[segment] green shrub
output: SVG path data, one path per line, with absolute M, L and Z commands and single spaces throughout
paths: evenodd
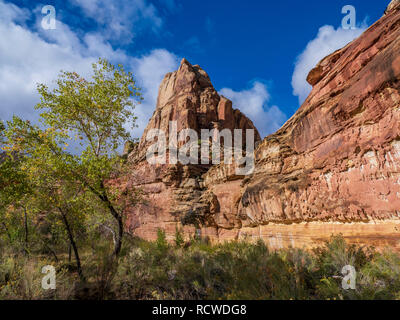
M 222 244 L 211 245 L 203 241 L 192 241 L 184 247 L 178 231 L 175 237 L 175 246 L 168 245 L 164 231 L 159 230 L 157 240 L 153 242 L 127 237 L 119 260 L 109 259 L 112 248 L 108 241 L 99 241 L 95 247 L 82 247 L 82 262 L 86 279 L 85 283 L 80 282 L 76 270 L 70 266 L 65 250 L 66 246 L 54 248 L 60 258 L 57 263 L 50 254 L 33 253 L 28 255 L 7 246 L 0 246 L 0 299 L 203 299 L 285 300 L 368 299 L 400 299 L 400 256 L 390 252 L 377 253 L 374 249 L 347 244 L 341 236 L 334 236 L 323 247 L 310 251 L 292 248 L 278 251 L 270 251 L 263 241 L 255 243 L 233 241 Z M 41 290 L 41 267 L 47 264 L 55 265 L 57 272 L 57 289 L 48 291 Z M 342 267 L 350 264 L 357 270 L 356 290 L 346 290 L 342 288 Z
M 161 251 L 165 251 L 168 247 L 168 243 L 166 239 L 166 235 L 164 230 L 160 229 L 158 229 L 157 232 L 157 237 L 156 244 L 157 248 Z
M 176 227 L 175 238 L 175 243 L 176 247 L 181 247 L 184 243 L 184 239 L 183 232 L 179 229 L 177 228 L 179 227 Z

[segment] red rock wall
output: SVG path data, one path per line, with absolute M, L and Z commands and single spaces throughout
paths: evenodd
M 398 10 L 384 17 L 364 33 L 361 37 L 342 49 L 324 59 L 316 68 L 322 71 L 321 79 L 315 83 L 311 94 L 296 114 L 275 134 L 265 139 L 257 151 L 257 172 L 246 187 L 239 208 L 239 215 L 247 216 L 245 225 L 273 222 L 288 223 L 306 221 L 365 222 L 373 220 L 400 218 L 400 81 L 400 14 Z
M 400 249 L 400 34 L 400 7 L 397 3 L 359 38 L 321 61 L 310 73 L 308 80 L 313 86 L 312 92 L 296 114 L 276 133 L 265 138 L 256 150 L 256 168 L 253 176 L 239 177 L 234 174 L 234 167 L 222 164 L 217 166 L 150 166 L 142 160 L 146 142 L 142 139 L 139 150 L 132 153 L 129 158 L 136 185 L 145 189 L 147 203 L 129 212 L 131 224 L 135 224 L 137 234 L 148 239 L 154 239 L 158 228 L 165 229 L 171 239 L 183 217 L 194 215 L 202 218 L 202 235 L 217 241 L 245 238 L 267 240 L 272 247 L 291 246 L 313 246 L 329 238 L 332 233 L 342 233 L 349 241 Z M 217 95 L 207 75 L 199 66 L 191 66 L 185 59 L 178 71 L 167 75 L 160 87 L 160 95 L 155 113 L 145 133 L 151 128 L 168 128 L 168 120 L 177 119 L 183 129 L 185 125 L 196 130 L 213 126 L 219 128 L 254 128 L 253 123 L 238 111 L 233 111 L 231 102 Z M 185 227 L 186 234 L 194 233 L 194 227 Z

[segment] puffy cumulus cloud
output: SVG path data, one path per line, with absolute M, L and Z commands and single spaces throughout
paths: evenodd
M 33 120 L 36 116 L 33 112 L 33 107 L 39 100 L 36 91 L 36 83 L 49 83 L 54 80 L 60 70 L 78 70 L 85 75 L 95 58 L 87 56 L 83 56 L 70 45 L 61 45 L 47 42 L 40 37 L 38 33 L 33 32 L 13 22 L 7 23 L 0 22 L 0 33 L 2 36 L 0 39 L 0 117 L 4 119 L 9 119 L 14 113 Z
M 31 15 L 27 10 L 0 0 L 0 59 L 0 119 L 9 120 L 14 114 L 35 121 L 38 117 L 38 113 L 32 108 L 40 101 L 36 89 L 37 83 L 45 83 L 51 86 L 61 70 L 75 71 L 87 78 L 91 72 L 91 64 L 96 61 L 100 56 L 108 59 L 113 63 L 121 63 L 129 70 L 133 71 L 139 86 L 141 87 L 145 101 L 136 107 L 139 127 L 133 132 L 136 137 L 140 136 L 155 107 L 158 88 L 164 74 L 176 68 L 178 64 L 176 56 L 163 49 L 153 51 L 146 55 L 139 57 L 131 56 L 121 49 L 116 49 L 99 33 L 86 33 L 73 31 L 66 25 L 57 20 L 57 30 L 44 30 L 39 26 L 42 16 L 38 14 L 38 19 L 32 28 L 27 28 L 24 23 Z
M 157 31 L 162 25 L 163 21 L 154 5 L 145 0 L 72 0 L 73 4 L 81 9 L 86 16 L 96 22 L 101 31 L 102 35 L 108 40 L 126 44 L 132 42 L 137 32 L 147 28 Z M 171 8 L 176 5 L 173 0 L 164 0 L 167 7 Z
M 136 107 L 135 113 L 138 117 L 137 123 L 139 127 L 132 130 L 133 137 L 140 137 L 155 109 L 159 86 L 165 74 L 178 68 L 180 59 L 172 53 L 164 49 L 157 49 L 141 56 L 131 56 L 124 50 L 115 48 L 98 30 L 86 33 L 81 30 L 72 30 L 65 24 L 57 20 L 57 30 L 42 30 L 40 23 L 42 16 L 39 11 L 36 23 L 29 28 L 25 24 L 32 14 L 27 10 L 0 0 L 0 69 L 0 119 L 8 120 L 15 114 L 27 119 L 34 120 L 38 119 L 38 113 L 32 108 L 40 101 L 36 89 L 37 83 L 45 83 L 51 86 L 60 70 L 75 71 L 86 77 L 91 74 L 91 64 L 97 60 L 99 56 L 106 58 L 113 63 L 120 63 L 133 72 L 138 86 L 142 88 L 143 102 Z M 221 93 L 234 101 L 235 107 L 239 108 L 252 119 L 263 136 L 274 131 L 285 121 L 286 117 L 276 106 L 268 106 L 269 96 L 266 86 L 260 82 L 254 82 L 250 89 L 237 92 L 227 88 L 221 90 Z
M 159 87 L 166 73 L 171 72 L 177 69 L 179 65 L 179 61 L 178 57 L 166 50 L 162 49 L 157 49 L 146 55 L 133 59 L 132 63 L 132 67 L 138 80 L 137 85 L 142 88 L 142 95 L 144 99 L 142 103 L 136 106 L 137 123 L 138 127 L 133 130 L 134 136 L 139 137 L 143 132 L 155 109 Z
M 2 21 L 2 23 L 6 24 L 10 23 L 14 21 L 24 24 L 26 20 L 30 18 L 30 11 L 24 8 L 21 8 L 11 3 L 5 3 L 2 1 L 0 1 L 0 21 Z
M 287 118 L 285 114 L 275 105 L 271 106 L 268 105 L 270 99 L 270 95 L 265 84 L 258 81 L 254 81 L 250 89 L 246 89 L 241 91 L 234 91 L 228 88 L 222 88 L 219 93 L 233 101 L 234 108 L 238 108 L 242 112 L 251 119 L 259 131 L 262 137 L 272 133 L 279 129 L 286 120 Z
M 320 28 L 316 38 L 310 41 L 303 52 L 298 57 L 295 63 L 295 67 L 292 79 L 293 94 L 299 98 L 299 104 L 303 103 L 311 91 L 312 87 L 306 81 L 308 74 L 323 58 L 344 46 L 362 34 L 366 28 L 365 23 L 361 27 L 354 29 L 346 29 L 340 28 L 336 29 L 332 26 L 327 25 Z

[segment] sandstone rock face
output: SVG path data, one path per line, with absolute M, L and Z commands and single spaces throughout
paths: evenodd
M 394 11 L 399 4 L 400 6 L 400 0 L 392 0 L 390 4 L 388 6 L 385 12 L 385 14 L 386 14 L 392 11 L 393 9 Z
M 166 165 L 150 166 L 136 150 L 129 156 L 133 181 L 145 191 L 147 202 L 131 210 L 129 218 L 138 235 L 153 240 L 158 228 L 163 228 L 171 238 L 182 222 L 195 220 L 203 235 L 217 241 L 245 238 L 266 240 L 272 247 L 297 246 L 314 246 L 329 238 L 332 233 L 342 233 L 349 241 L 370 244 L 380 247 L 389 246 L 400 250 L 400 7 L 397 0 L 391 3 L 384 16 L 356 40 L 322 60 L 310 73 L 308 80 L 313 86 L 312 92 L 297 112 L 278 132 L 265 138 L 256 149 L 256 166 L 254 174 L 245 177 L 235 176 L 232 165 L 198 166 Z M 184 60 L 179 70 L 166 76 L 161 85 L 157 108 L 147 128 L 168 128 L 169 119 L 176 119 L 182 128 L 188 126 L 196 130 L 212 126 L 220 128 L 254 128 L 253 124 L 239 111 L 233 111 L 231 102 L 217 95 L 204 71 Z M 187 235 L 194 232 L 193 225 L 185 228 Z M 147 147 L 143 137 L 139 149 Z
M 220 130 L 227 129 L 254 129 L 256 142 L 261 140 L 259 133 L 251 121 L 238 110 L 232 109 L 232 102 L 217 93 L 213 86 L 207 73 L 197 65 L 192 66 L 186 59 L 183 59 L 179 68 L 176 72 L 170 73 L 165 76 L 160 86 L 156 109 L 143 135 L 139 145 L 139 154 L 141 151 L 142 161 L 144 153 L 152 142 L 147 142 L 146 139 L 150 129 L 157 129 L 161 130 L 165 133 L 167 141 L 169 140 L 170 126 L 170 121 L 176 121 L 178 133 L 185 129 L 189 128 L 195 130 L 200 137 L 201 129 L 216 129 Z
M 310 95 L 296 114 L 275 134 L 266 138 L 257 150 L 257 166 L 256 173 L 246 187 L 239 208 L 239 214 L 248 217 L 246 225 L 274 222 L 328 221 L 349 222 L 389 219 L 400 217 L 399 153 L 400 149 L 400 97 L 399 93 L 400 63 L 400 13 L 397 9 L 379 21 L 365 32 L 361 37 L 342 49 L 323 59 L 316 68 L 321 75 L 312 78 L 314 87 Z M 262 205 L 267 200 L 268 206 Z
M 165 135 L 167 142 L 171 139 L 170 133 L 172 121 L 176 123 L 176 129 L 178 133 L 187 128 L 195 130 L 200 138 L 202 129 L 209 129 L 227 130 L 242 129 L 244 134 L 246 129 L 253 129 L 255 133 L 255 142 L 261 142 L 260 135 L 250 119 L 237 110 L 233 109 L 231 101 L 219 95 L 213 86 L 206 72 L 196 65 L 192 66 L 187 60 L 183 59 L 178 71 L 166 75 L 160 86 L 156 109 L 148 125 L 138 146 L 129 154 L 128 159 L 131 174 L 129 178 L 133 185 L 141 188 L 145 195 L 145 202 L 129 212 L 129 225 L 135 229 L 137 234 L 146 238 L 155 238 L 158 228 L 164 229 L 170 234 L 174 234 L 177 225 L 185 223 L 190 227 L 184 227 L 194 233 L 194 225 L 199 227 L 203 226 L 218 227 L 216 216 L 219 212 L 219 204 L 216 196 L 205 188 L 202 175 L 208 171 L 211 165 L 193 165 L 171 164 L 167 155 L 167 164 L 152 165 L 147 162 L 146 153 L 150 145 L 154 144 L 154 140 L 147 140 L 148 133 L 154 129 L 161 130 Z M 124 154 L 130 145 L 126 144 Z M 168 149 L 167 154 L 172 151 Z

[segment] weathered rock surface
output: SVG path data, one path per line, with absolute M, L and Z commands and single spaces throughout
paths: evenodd
M 391 3 L 390 3 L 385 11 L 385 14 L 389 13 L 393 10 L 400 4 L 400 0 L 392 0 Z
M 170 138 L 170 121 L 176 121 L 178 133 L 187 128 L 195 130 L 200 138 L 202 129 L 217 129 L 221 131 L 228 128 L 231 132 L 235 129 L 251 129 L 255 129 L 255 142 L 261 142 L 260 135 L 250 120 L 238 110 L 233 109 L 231 101 L 219 95 L 213 86 L 207 73 L 198 66 L 192 66 L 187 60 L 183 59 L 178 71 L 166 75 L 160 86 L 156 109 L 147 127 L 139 144 L 128 156 L 128 162 L 131 167 L 129 180 L 142 189 L 145 195 L 145 202 L 132 210 L 129 215 L 130 225 L 135 227 L 137 234 L 146 238 L 154 238 L 158 228 L 165 229 L 174 235 L 176 225 L 182 222 L 192 225 L 217 227 L 216 216 L 219 212 L 219 205 L 216 196 L 205 188 L 202 175 L 210 169 L 211 165 L 194 165 L 170 164 L 168 155 L 171 150 L 167 150 L 167 164 L 150 165 L 146 159 L 146 151 L 155 141 L 145 139 L 151 129 L 161 130 L 165 135 L 168 144 Z M 125 147 L 124 154 L 131 147 L 128 142 Z M 193 226 L 185 229 L 193 231 Z
M 164 131 L 167 141 L 170 139 L 170 121 L 176 121 L 178 133 L 185 129 L 189 128 L 195 130 L 200 137 L 201 129 L 216 129 L 220 130 L 227 129 L 255 129 L 255 141 L 261 141 L 259 133 L 251 121 L 238 110 L 232 109 L 232 102 L 224 97 L 219 95 L 213 86 L 209 77 L 206 72 L 197 65 L 192 66 L 186 59 L 183 59 L 179 68 L 176 72 L 170 73 L 165 76 L 160 86 L 156 109 L 143 135 L 138 148 L 139 152 L 135 154 L 136 160 L 143 160 L 147 147 L 155 142 L 147 142 L 146 139 L 150 129 L 158 129 Z
M 233 165 L 200 166 L 166 165 L 153 166 L 144 161 L 143 152 L 147 145 L 143 137 L 138 148 L 129 155 L 133 182 L 145 191 L 147 202 L 129 212 L 130 224 L 135 226 L 137 235 L 154 240 L 158 228 L 162 228 L 172 237 L 177 226 L 186 221 L 201 225 L 203 235 L 219 241 L 248 237 L 267 240 L 273 247 L 290 246 L 311 246 L 329 238 L 332 233 L 342 233 L 350 241 L 372 244 L 380 247 L 389 245 L 400 250 L 400 3 L 396 0 L 389 6 L 384 16 L 356 40 L 322 60 L 310 73 L 308 80 L 313 86 L 312 92 L 297 112 L 278 132 L 265 138 L 256 149 L 256 171 L 248 177 L 235 176 Z M 204 128 L 254 128 L 253 124 L 242 113 L 233 110 L 230 101 L 218 95 L 205 72 L 199 66 L 192 66 L 184 59 L 179 70 L 166 76 L 161 86 L 156 110 L 144 135 L 152 128 L 168 129 L 168 122 L 172 119 L 177 120 L 179 129 L 188 127 L 197 130 Z M 194 233 L 194 227 L 185 227 L 186 233 Z

